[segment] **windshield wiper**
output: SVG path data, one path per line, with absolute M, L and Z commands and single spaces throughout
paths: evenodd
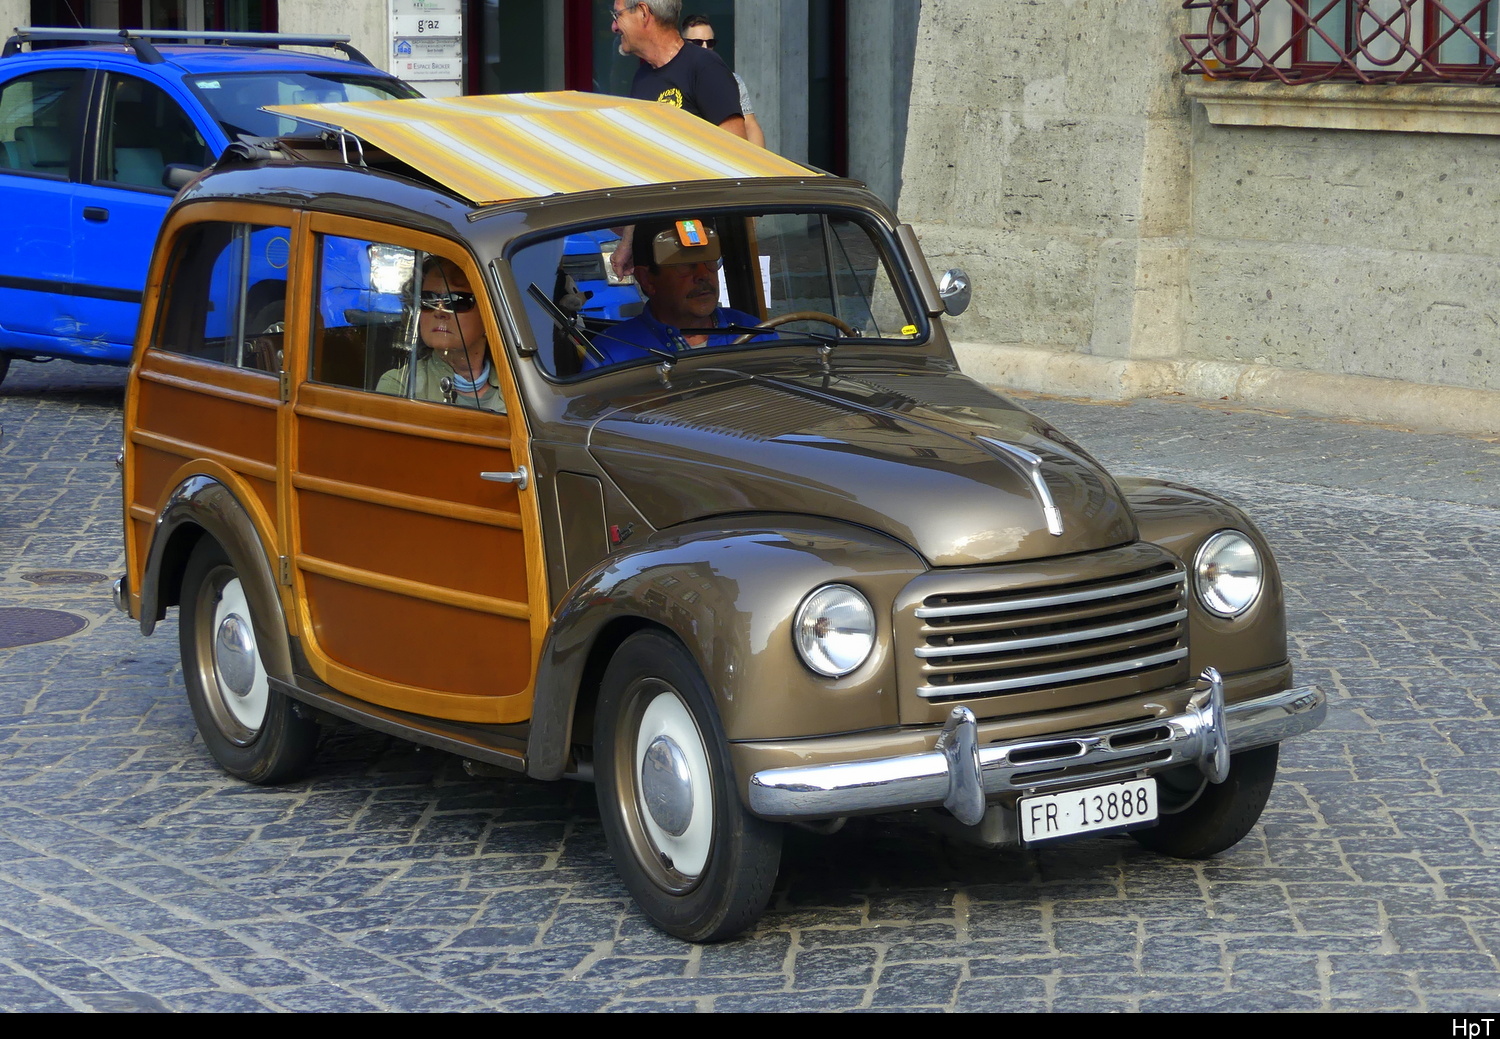
M 730 333 L 755 336 L 767 336 L 786 343 L 794 343 L 800 340 L 809 340 L 822 344 L 835 345 L 840 337 L 818 332 L 786 332 L 779 328 L 768 328 L 757 325 L 730 324 L 711 328 L 684 328 L 678 330 L 685 334 L 719 334 Z
M 566 314 L 534 281 L 528 288 L 528 294 L 539 303 L 548 315 L 563 332 L 573 346 L 591 356 L 602 364 L 609 364 L 608 360 L 589 340 Z

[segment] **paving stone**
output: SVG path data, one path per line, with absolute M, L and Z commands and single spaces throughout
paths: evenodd
M 881 954 L 873 947 L 858 947 L 805 949 L 796 952 L 792 970 L 792 983 L 797 989 L 814 990 L 824 988 L 871 985 Z

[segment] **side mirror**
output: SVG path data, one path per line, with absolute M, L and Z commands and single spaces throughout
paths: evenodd
M 943 302 L 945 311 L 948 315 L 956 316 L 966 311 L 971 299 L 971 285 L 967 274 L 961 269 L 954 268 L 946 271 L 942 276 L 939 283 L 939 295 Z
M 162 178 L 163 186 L 179 191 L 190 183 L 203 172 L 203 167 L 187 164 L 173 163 L 165 167 Z

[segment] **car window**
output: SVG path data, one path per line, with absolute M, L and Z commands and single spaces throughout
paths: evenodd
M 86 106 L 89 72 L 77 69 L 54 69 L 14 78 L 0 88 L 0 167 L 9 170 L 59 177 L 69 177 L 79 148 L 81 119 Z
M 700 216 L 696 214 L 652 215 L 615 229 L 574 229 L 527 242 L 509 257 L 513 277 L 522 291 L 539 363 L 550 376 L 573 377 L 600 369 L 688 352 L 798 344 L 836 346 L 840 340 L 905 344 L 923 339 L 927 322 L 889 266 L 881 232 L 852 215 L 833 212 L 734 212 Z M 616 277 L 609 264 L 612 252 L 627 247 L 634 256 L 633 278 Z M 641 248 L 648 242 L 653 254 L 643 262 Z
M 100 140 L 97 153 L 97 180 L 120 185 L 169 191 L 163 180 L 168 164 L 181 164 L 201 169 L 213 161 L 207 143 L 183 110 L 160 86 L 134 76 L 111 74 L 108 79 Z
M 421 96 L 412 88 L 396 78 L 367 75 L 285 72 L 199 75 L 186 77 L 186 82 L 232 139 L 244 134 L 254 137 L 271 137 L 316 132 L 321 129 L 292 118 L 262 111 L 263 106 L 377 100 Z
M 289 228 L 222 222 L 206 222 L 190 227 L 176 239 L 168 268 L 166 301 L 153 343 L 159 349 L 240 367 L 276 373 L 281 371 L 290 233 Z
M 309 375 L 313 381 L 422 401 L 469 406 L 497 412 L 505 410 L 489 352 L 483 317 L 483 293 L 474 291 L 464 267 L 453 258 L 389 243 L 331 235 L 318 235 L 317 302 Z

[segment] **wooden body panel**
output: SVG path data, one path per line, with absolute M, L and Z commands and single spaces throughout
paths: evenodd
M 527 464 L 525 428 L 503 351 L 498 326 L 481 292 L 484 325 L 509 415 L 397 397 L 303 379 L 316 366 L 303 349 L 289 354 L 292 404 L 285 415 L 283 501 L 302 646 L 319 680 L 384 707 L 462 721 L 517 722 L 530 717 L 534 663 L 545 628 L 545 612 L 531 605 L 545 602 L 535 491 L 481 479 L 480 472 L 510 471 Z M 452 241 L 356 219 L 314 214 L 302 243 L 305 270 L 314 269 L 319 234 L 398 245 L 444 256 L 461 265 L 472 286 L 485 284 L 476 264 Z
M 301 387 L 296 408 L 298 459 L 292 480 L 296 536 L 293 560 L 308 625 L 303 637 L 310 656 L 327 658 L 331 673 L 359 674 L 366 698 L 400 709 L 447 715 L 427 694 L 512 698 L 529 690 L 528 648 L 530 611 L 519 495 L 514 486 L 482 480 L 480 472 L 514 469 L 506 416 L 307 383 Z
M 197 475 L 221 482 L 245 507 L 267 565 L 281 573 L 280 606 L 316 678 L 341 691 L 382 706 L 456 721 L 510 723 L 529 718 L 536 659 L 545 630 L 545 585 L 535 491 L 481 479 L 480 472 L 514 470 L 528 463 L 524 423 L 508 416 L 307 381 L 314 328 L 317 233 L 362 238 L 441 254 L 460 263 L 475 286 L 484 284 L 478 268 L 454 242 L 386 225 L 262 206 L 217 204 L 178 210 L 164 231 L 163 242 L 200 219 L 289 226 L 286 320 L 278 340 L 285 376 L 140 346 L 127 405 L 126 525 L 131 589 L 140 589 L 159 518 L 175 488 Z M 492 350 L 510 416 L 520 415 L 520 404 L 503 352 Z M 159 259 L 147 297 L 154 313 L 170 279 Z M 491 345 L 502 339 L 486 300 L 483 319 Z

